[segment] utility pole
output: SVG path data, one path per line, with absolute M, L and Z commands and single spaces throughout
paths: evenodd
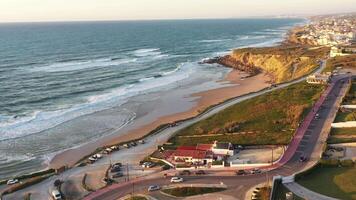
M 129 164 L 127 162 L 127 168 L 126 166 L 127 174 L 127 182 L 129 182 Z

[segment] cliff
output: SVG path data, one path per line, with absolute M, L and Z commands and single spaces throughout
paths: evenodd
M 327 55 L 329 51 L 329 48 L 320 48 L 316 47 L 312 48 L 308 48 L 294 45 L 283 45 L 272 47 L 251 48 L 237 49 L 235 50 L 229 55 L 222 57 L 212 59 L 207 63 L 218 63 L 225 66 L 248 72 L 253 76 L 261 71 L 264 71 L 272 77 L 272 82 L 277 83 L 288 81 L 300 77 L 309 73 L 319 66 L 319 61 Z

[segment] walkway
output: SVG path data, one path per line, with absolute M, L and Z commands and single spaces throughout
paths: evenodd
M 296 195 L 304 199 L 313 200 L 338 200 L 338 199 L 326 196 L 312 191 L 306 188 L 295 182 L 291 182 L 293 183 L 288 183 L 283 185 L 286 187 Z

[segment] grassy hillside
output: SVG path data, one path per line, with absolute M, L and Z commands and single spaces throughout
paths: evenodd
M 242 102 L 232 106 L 206 119 L 192 125 L 178 132 L 175 137 L 169 140 L 175 145 L 193 145 L 199 143 L 208 143 L 216 140 L 230 142 L 238 144 L 250 145 L 261 144 L 288 144 L 292 137 L 302 118 L 311 107 L 313 103 L 318 99 L 323 89 L 322 86 L 309 85 L 305 83 L 298 83 Z
M 272 76 L 274 82 L 278 83 L 298 78 L 307 74 L 311 72 L 319 66 L 319 60 L 323 58 L 328 54 L 330 49 L 327 47 L 316 47 L 310 48 L 294 45 L 282 45 L 273 47 L 250 48 L 238 49 L 234 50 L 231 56 L 236 62 L 240 62 L 244 64 L 249 66 L 253 66 L 261 69 L 268 73 Z
M 347 56 L 339 56 L 331 58 L 328 60 L 327 65 L 324 71 L 327 72 L 331 72 L 337 68 L 337 67 L 348 68 L 352 68 L 356 69 L 356 55 L 351 55 Z
M 311 72 L 319 66 L 319 60 L 325 57 L 329 52 L 329 48 L 324 47 L 318 48 L 319 47 L 309 48 L 292 45 L 279 45 L 281 46 L 270 47 L 254 48 L 250 48 L 238 49 L 234 50 L 231 56 L 237 62 L 241 62 L 247 65 L 251 65 L 261 69 L 270 74 L 274 82 L 278 83 L 298 78 L 307 74 Z

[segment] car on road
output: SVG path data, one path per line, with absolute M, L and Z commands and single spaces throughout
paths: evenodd
M 150 192 L 160 190 L 161 189 L 160 186 L 156 185 L 152 185 L 148 187 L 148 191 Z
M 258 174 L 262 173 L 261 169 L 256 168 L 251 170 L 251 174 Z
M 245 175 L 248 173 L 244 170 L 238 170 L 236 173 L 236 175 Z
M 7 185 L 12 185 L 20 182 L 19 181 L 18 179 L 11 179 L 7 181 Z
M 142 165 L 143 168 L 151 168 L 155 166 L 155 164 L 151 162 L 144 162 Z
M 180 175 L 190 175 L 192 173 L 188 170 L 182 170 L 184 171 L 180 172 Z
M 184 181 L 184 179 L 180 177 L 172 177 L 170 181 L 172 183 L 180 183 Z
M 118 178 L 123 177 L 123 173 L 121 172 L 119 172 L 115 174 L 111 177 L 115 178 Z
M 307 161 L 307 157 L 305 155 L 301 155 L 299 159 L 299 162 L 303 162 Z
M 206 174 L 205 171 L 201 170 L 199 170 L 194 173 L 197 175 L 202 175 Z
M 62 198 L 62 196 L 60 192 L 56 189 L 54 189 L 51 193 L 54 200 L 61 200 Z

